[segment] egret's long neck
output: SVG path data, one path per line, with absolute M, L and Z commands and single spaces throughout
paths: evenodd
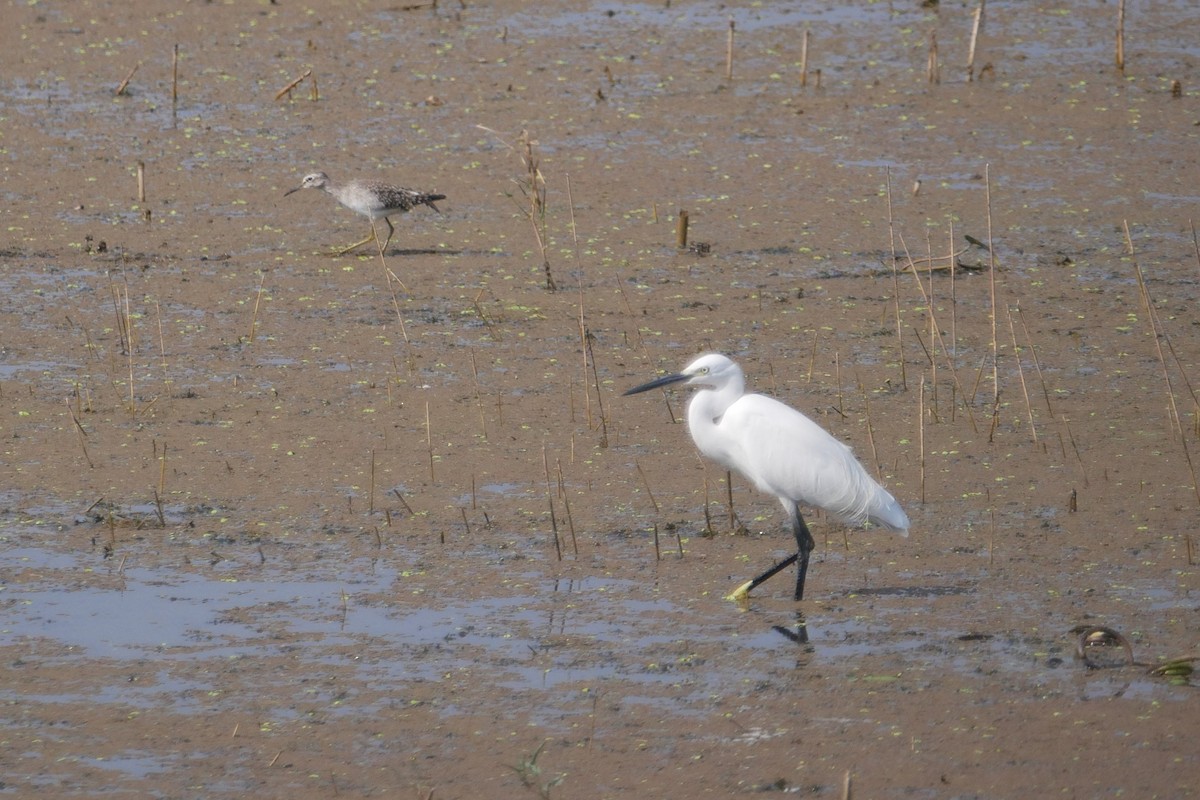
M 723 416 L 730 406 L 744 394 L 744 380 L 738 375 L 735 379 L 729 379 L 720 389 L 706 388 L 698 390 L 690 402 L 688 408 L 688 421 L 689 431 L 699 449 L 707 456 L 729 466 L 729 460 L 723 444 L 724 438 L 720 436 L 719 425 Z

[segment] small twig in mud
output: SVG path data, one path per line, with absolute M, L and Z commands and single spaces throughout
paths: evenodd
M 308 77 L 312 75 L 312 69 L 310 68 L 297 78 L 290 82 L 280 90 L 276 94 L 274 99 L 277 101 L 287 95 Z M 315 88 L 315 79 L 314 86 Z
M 136 63 L 116 89 L 114 94 L 117 96 L 122 96 L 126 95 L 128 86 L 132 78 L 141 66 L 141 62 Z

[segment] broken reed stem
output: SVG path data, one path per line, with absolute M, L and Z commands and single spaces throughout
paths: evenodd
M 1125 12 L 1125 0 L 1119 0 L 1116 32 L 1115 55 L 1115 64 L 1119 72 L 1124 75 L 1125 67 L 1124 42 Z
M 660 507 L 655 498 L 645 473 L 637 459 L 635 459 L 635 465 L 640 476 L 641 476 L 649 498 L 654 508 L 655 514 L 660 513 Z
M 267 272 L 265 269 L 260 271 L 260 283 L 257 292 L 252 314 L 252 318 L 247 339 L 248 343 L 253 343 L 255 338 L 257 317 L 259 312 Z
M 178 95 L 178 74 L 179 46 L 177 42 L 173 47 L 172 62 L 172 100 L 173 108 L 177 105 Z
M 136 164 L 136 174 L 138 202 L 144 204 L 146 201 L 145 178 L 145 165 L 143 161 L 139 160 Z
M 808 56 L 810 36 L 810 29 L 806 28 L 802 38 L 800 68 L 800 84 L 801 88 L 807 87 L 808 73 Z
M 290 82 L 280 90 L 277 93 L 274 98 L 276 102 L 287 95 L 302 82 L 312 74 L 312 69 L 310 68 L 297 78 Z M 313 87 L 313 92 L 316 93 L 315 82 L 314 78 Z
M 681 250 L 685 249 L 687 245 L 689 220 L 689 211 L 681 209 L 678 213 L 677 226 L 676 225 L 677 248 Z
M 982 1 L 975 11 L 973 17 L 972 33 L 970 39 L 968 57 L 966 71 L 966 82 L 972 82 L 974 78 L 974 66 L 978 36 L 980 30 L 983 13 L 983 3 Z
M 735 23 L 734 19 L 731 15 L 728 20 L 727 50 L 726 55 L 726 80 L 732 80 L 733 76 L 734 43 L 735 35 Z
M 655 551 L 656 561 L 661 561 L 661 552 L 659 540 L 659 531 L 657 522 L 655 522 L 653 526 L 653 538 Z
M 117 96 L 122 96 L 126 94 L 128 86 L 132 78 L 141 66 L 141 62 L 137 62 L 126 76 L 123 81 L 119 84 L 114 93 Z
M 410 516 L 414 515 L 413 509 L 412 509 L 403 496 L 399 489 L 392 489 L 393 493 L 397 498 Z
M 936 30 L 930 32 L 930 42 L 927 63 L 927 81 L 931 84 L 936 84 L 940 83 L 940 73 L 938 61 L 938 50 Z

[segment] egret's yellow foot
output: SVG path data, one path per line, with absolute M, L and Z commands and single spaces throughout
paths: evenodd
M 754 582 L 753 580 L 745 583 L 728 595 L 727 595 L 725 599 L 735 602 L 741 602 L 747 600 L 750 590 L 753 588 Z

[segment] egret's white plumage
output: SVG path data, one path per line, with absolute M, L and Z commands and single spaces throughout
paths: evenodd
M 738 473 L 762 491 L 776 496 L 784 507 L 797 541 L 799 553 L 736 590 L 731 597 L 742 598 L 754 587 L 794 561 L 799 561 L 795 598 L 802 599 L 809 554 L 815 545 L 797 504 L 823 509 L 845 524 L 856 526 L 871 523 L 908 535 L 909 519 L 895 498 L 866 472 L 850 449 L 802 413 L 768 396 L 745 393 L 745 378 L 740 366 L 721 354 L 705 354 L 676 374 L 666 376 L 626 391 L 626 395 L 676 383 L 699 388 L 688 406 L 688 429 L 696 445 L 705 456 Z

